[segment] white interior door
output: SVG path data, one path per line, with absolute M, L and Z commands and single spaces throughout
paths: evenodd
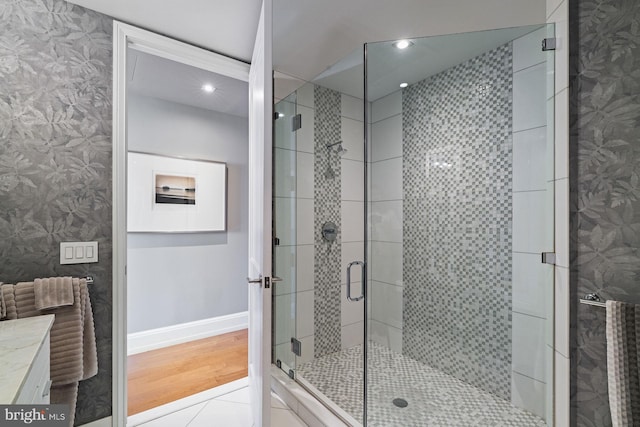
M 272 233 L 271 229 L 272 213 L 272 120 L 273 116 L 272 97 L 272 49 L 271 0 L 264 0 L 256 37 L 249 78 L 249 267 L 249 382 L 253 423 L 253 427 L 270 427 L 270 376 L 271 354 L 271 249 Z

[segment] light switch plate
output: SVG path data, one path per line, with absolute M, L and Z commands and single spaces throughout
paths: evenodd
M 93 241 L 91 242 L 60 242 L 60 264 L 70 264 L 93 263 L 98 263 L 98 242 Z

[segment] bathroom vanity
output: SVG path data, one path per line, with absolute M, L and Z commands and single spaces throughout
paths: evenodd
M 54 319 L 54 315 L 46 315 L 14 320 L 0 321 L 0 385 L 0 404 L 48 404 L 51 383 L 50 378 L 50 332 Z

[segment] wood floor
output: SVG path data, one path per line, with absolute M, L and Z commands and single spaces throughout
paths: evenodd
M 128 356 L 128 415 L 132 415 L 209 389 L 247 376 L 248 341 L 246 329 L 238 331 L 134 355 Z

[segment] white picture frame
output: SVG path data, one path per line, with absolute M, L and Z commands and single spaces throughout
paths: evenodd
M 178 158 L 154 154 L 137 152 L 128 152 L 128 199 L 127 212 L 128 232 L 153 233 L 185 233 L 226 231 L 226 207 L 227 169 L 225 163 L 210 161 Z

